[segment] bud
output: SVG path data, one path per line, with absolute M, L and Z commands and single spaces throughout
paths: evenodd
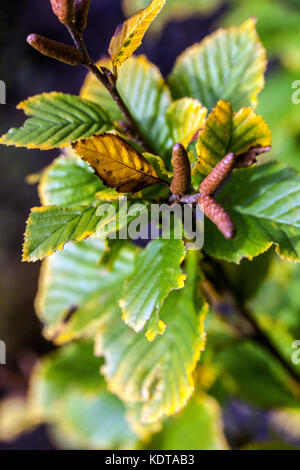
M 85 30 L 87 25 L 87 21 L 90 4 L 90 0 L 75 0 L 75 22 L 77 30 L 81 32 Z
M 34 48 L 41 53 L 49 57 L 56 59 L 65 63 L 73 66 L 82 64 L 85 59 L 85 55 L 74 47 L 49 39 L 38 34 L 30 34 L 27 38 L 27 42 Z
M 53 12 L 58 18 L 62 24 L 70 26 L 75 17 L 75 11 L 74 0 L 50 0 Z
M 220 204 L 217 203 L 213 197 L 207 195 L 203 196 L 199 196 L 198 203 L 206 216 L 215 224 L 227 240 L 233 238 L 236 232 L 235 226 L 231 218 Z
M 200 186 L 199 190 L 202 195 L 210 195 L 214 193 L 230 173 L 235 165 L 235 157 L 233 153 L 230 153 L 223 158 L 212 170 L 209 174 L 203 181 Z
M 180 196 L 186 194 L 189 188 L 191 180 L 191 171 L 190 162 L 186 151 L 182 144 L 178 143 L 173 146 L 172 155 L 172 159 L 174 171 L 174 176 L 170 188 L 173 195 Z

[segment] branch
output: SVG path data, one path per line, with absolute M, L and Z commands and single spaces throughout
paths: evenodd
M 111 71 L 102 66 L 100 71 L 90 57 L 83 39 L 82 32 L 77 31 L 76 26 L 72 25 L 67 27 L 69 32 L 77 49 L 82 52 L 84 56 L 84 60 L 82 63 L 97 79 L 107 90 L 120 110 L 126 122 L 130 134 L 139 146 L 146 152 L 155 153 L 150 147 L 142 135 L 135 120 L 130 111 L 124 102 L 117 89 L 115 76 Z
M 203 290 L 214 310 L 224 317 L 224 312 L 227 314 L 226 317 L 233 325 L 236 331 L 250 337 L 260 345 L 264 347 L 280 364 L 297 385 L 299 388 L 300 382 L 300 377 L 289 362 L 284 358 L 270 339 L 257 322 L 254 316 L 241 300 L 233 286 L 232 287 L 220 263 L 206 256 L 207 265 L 205 267 L 205 261 L 203 266 L 206 276 L 209 280 L 204 282 Z M 218 294 L 221 292 L 223 295 Z M 235 313 L 237 315 L 231 315 Z

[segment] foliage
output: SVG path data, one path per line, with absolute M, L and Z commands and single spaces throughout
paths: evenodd
M 300 267 L 287 261 L 300 261 L 300 176 L 297 170 L 277 162 L 256 162 L 251 152 L 271 146 L 270 120 L 277 147 L 291 122 L 298 126 L 293 109 L 288 109 L 286 120 L 275 117 L 267 106 L 276 84 L 267 85 L 257 114 L 258 95 L 264 86 L 266 52 L 257 34 L 255 20 L 251 17 L 241 25 L 218 30 L 179 56 L 167 81 L 146 57 L 133 55 L 148 28 L 162 8 L 163 22 L 180 8 L 176 1 L 154 0 L 150 3 L 137 0 L 124 5 L 144 8 L 117 28 L 109 47 L 110 59 L 103 59 L 95 65 L 85 61 L 89 72 L 78 97 L 56 93 L 38 95 L 18 105 L 29 117 L 24 126 L 10 131 L 2 137 L 1 144 L 43 149 L 67 147 L 40 175 L 38 188 L 41 206 L 32 209 L 27 222 L 23 252 L 23 261 L 43 260 L 35 308 L 44 328 L 43 335 L 61 347 L 40 361 L 32 376 L 28 401 L 4 402 L 0 408 L 0 436 L 5 432 L 11 437 L 40 423 L 48 423 L 64 448 L 228 449 L 224 435 L 221 408 L 233 396 L 262 409 L 275 411 L 269 426 L 279 426 L 280 418 L 288 410 L 299 423 L 299 383 L 296 366 L 289 365 L 292 343 L 300 333 L 297 288 Z M 187 250 L 188 233 L 178 240 L 172 228 L 168 240 L 159 233 L 155 240 L 134 243 L 120 236 L 133 220 L 137 225 L 152 203 L 175 204 L 177 196 L 169 193 L 173 177 L 172 148 L 177 142 L 187 148 L 192 170 L 191 192 L 180 199 L 181 204 L 198 203 L 199 185 L 206 176 L 214 180 L 216 208 L 231 217 L 236 229 L 236 236 L 226 239 L 211 220 L 206 219 L 203 250 Z M 230 152 L 236 167 L 221 181 L 212 170 Z M 8 417 L 12 406 L 16 409 L 16 426 L 10 429 Z M 287 71 L 276 75 L 287 84 L 292 72 Z M 281 435 L 277 445 L 270 436 L 270 448 L 285 446 Z M 287 277 L 292 287 L 287 294 L 282 287 Z M 185 4 L 187 13 L 194 2 L 190 1 Z M 206 6 L 208 2 L 200 2 L 196 9 Z M 265 280 L 269 271 L 272 275 L 270 282 Z M 275 259 L 275 251 L 285 260 Z

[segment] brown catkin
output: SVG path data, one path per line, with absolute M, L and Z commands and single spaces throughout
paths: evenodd
M 74 47 L 49 39 L 38 34 L 31 34 L 27 37 L 27 41 L 30 45 L 41 53 L 47 56 L 58 60 L 70 65 L 74 66 L 83 63 L 85 58 L 83 53 Z
M 53 12 L 57 16 L 61 23 L 68 26 L 71 25 L 71 24 L 75 17 L 75 9 L 74 0 L 50 0 Z
M 172 159 L 174 171 L 174 176 L 170 188 L 173 195 L 180 196 L 186 194 L 189 188 L 191 180 L 191 171 L 190 162 L 186 151 L 183 145 L 178 143 L 173 146 L 172 155 Z
M 234 223 L 229 215 L 221 205 L 217 203 L 213 197 L 207 195 L 199 196 L 198 203 L 206 216 L 216 225 L 225 238 L 230 239 L 234 237 L 236 231 Z
M 202 195 L 210 195 L 214 193 L 226 178 L 232 170 L 235 164 L 235 157 L 233 153 L 229 153 L 213 168 L 209 174 L 203 181 L 200 186 L 199 190 Z
M 90 4 L 90 0 L 75 0 L 75 22 L 77 30 L 81 32 L 85 30 L 87 25 L 87 21 Z

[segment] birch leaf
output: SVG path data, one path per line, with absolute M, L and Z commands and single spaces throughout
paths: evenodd
M 118 26 L 110 42 L 109 51 L 114 67 L 117 67 L 121 65 L 130 57 L 141 44 L 144 36 L 149 27 L 166 3 L 166 0 L 153 0 L 147 8 L 139 11 L 133 16 L 127 20 L 121 25 Z
M 56 159 L 43 171 L 38 188 L 40 198 L 42 205 L 60 205 L 64 207 L 91 204 L 95 201 L 95 193 L 104 189 L 104 185 L 85 161 L 71 153 L 67 155 L 61 155 Z
M 183 98 L 174 102 L 173 102 L 167 111 L 167 121 L 171 134 L 174 143 L 181 143 L 186 148 L 197 132 L 204 126 L 207 110 L 198 100 L 190 98 Z
M 67 146 L 71 142 L 96 134 L 100 134 L 113 128 L 113 123 L 102 107 L 95 103 L 87 101 L 79 97 L 60 93 L 55 92 L 51 93 L 46 93 L 32 97 L 18 105 L 18 109 L 22 109 L 30 117 L 21 128 L 13 128 L 6 134 L 2 136 L 0 143 L 7 145 L 13 145 L 17 147 L 38 148 L 44 150 Z
M 155 153 L 167 158 L 169 158 L 172 142 L 170 138 L 169 131 L 166 120 L 166 111 L 172 102 L 171 98 L 170 91 L 158 68 L 153 64 L 144 56 L 132 56 L 119 68 L 117 87 L 125 103 L 138 124 L 140 130 L 144 138 L 149 144 Z M 106 89 L 98 81 L 93 74 L 89 73 L 85 81 L 81 91 L 81 96 L 98 104 L 104 108 L 112 120 L 120 120 L 124 119 L 118 108 Z M 99 67 L 104 66 L 110 68 L 111 65 L 107 59 L 103 59 L 96 65 Z
M 227 154 L 232 152 L 237 157 L 252 148 L 259 147 L 267 147 L 271 145 L 271 132 L 263 118 L 259 116 L 250 108 L 243 108 L 235 114 L 233 112 L 231 103 L 224 100 L 220 100 L 212 111 L 208 117 L 203 129 L 199 134 L 196 146 L 198 158 L 194 171 L 206 176 L 218 162 Z
M 146 333 L 148 339 L 153 340 L 157 334 L 163 333 L 165 326 L 159 318 L 159 311 L 171 290 L 182 288 L 186 277 L 181 271 L 180 266 L 186 254 L 182 240 L 168 240 L 161 239 L 152 241 L 136 258 L 135 267 L 132 275 L 125 284 L 122 297 L 120 304 L 122 308 L 123 316 L 123 320 L 136 331 L 141 331 L 145 326 L 148 320 L 150 320 L 149 326 Z
M 177 60 L 169 78 L 173 98 L 192 97 L 197 99 L 210 110 L 214 107 L 220 99 L 225 99 L 231 102 L 235 111 L 244 106 L 256 107 L 257 103 L 257 95 L 264 86 L 264 74 L 266 67 L 266 53 L 257 35 L 255 19 L 251 18 L 239 27 L 233 27 L 219 30 L 207 37 L 203 41 L 188 48 Z
M 113 134 L 106 134 L 101 136 L 97 136 L 75 143 L 73 147 L 78 155 L 88 162 L 100 178 L 108 187 L 117 189 L 118 192 L 137 192 L 153 184 L 159 183 L 161 181 L 155 170 L 150 163 L 129 144 L 118 136 Z
M 300 261 L 300 176 L 298 172 L 275 162 L 269 162 L 264 164 L 238 170 L 234 172 L 230 180 L 217 197 L 219 201 L 232 217 L 237 229 L 236 237 L 230 241 L 225 239 L 210 221 L 206 220 L 204 250 L 212 256 L 234 262 L 239 263 L 242 258 L 246 257 L 250 259 L 266 251 L 274 243 L 277 252 L 282 258 L 294 261 Z

